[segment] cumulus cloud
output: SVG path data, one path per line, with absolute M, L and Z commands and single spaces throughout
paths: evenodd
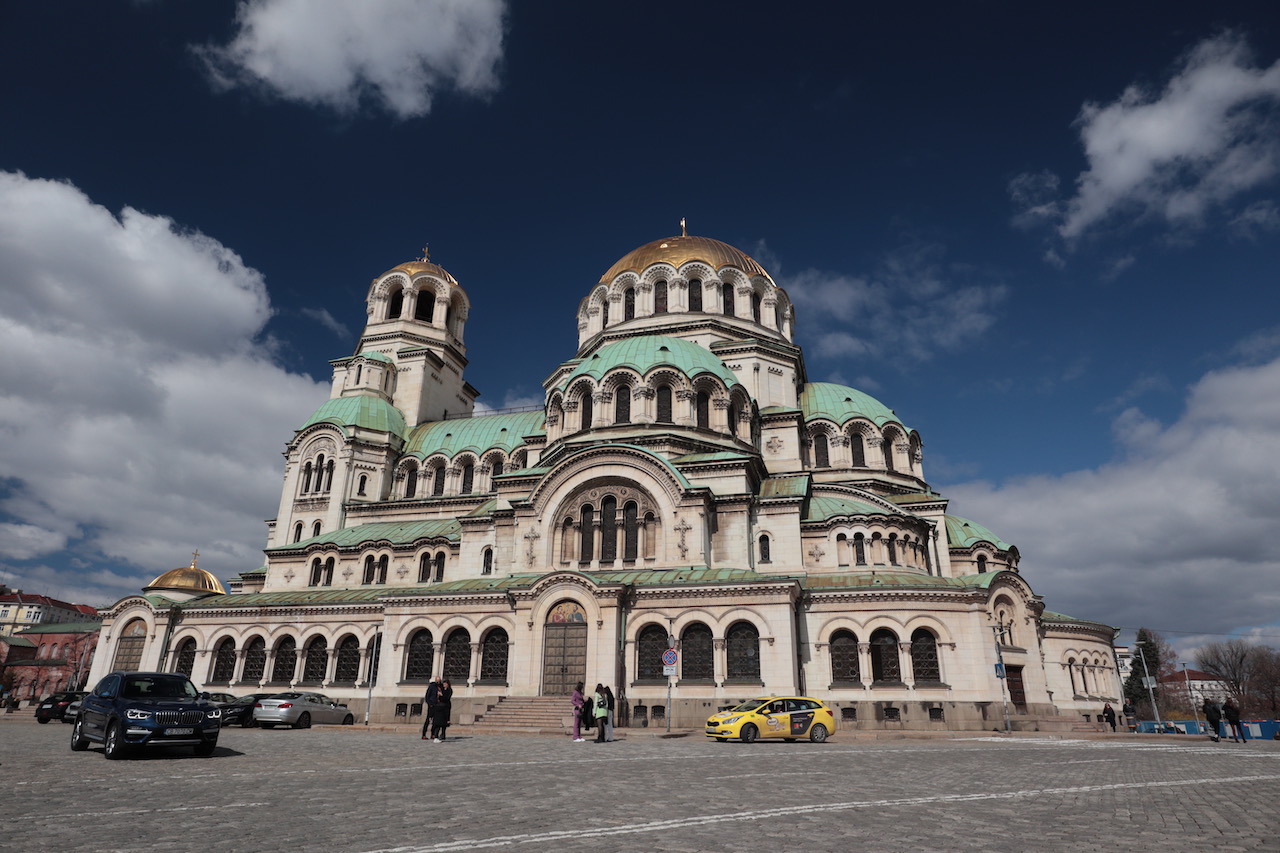
M 1280 596 L 1274 581 L 1280 553 L 1274 522 L 1280 511 L 1280 361 L 1276 359 L 1262 364 L 1236 365 L 1206 373 L 1189 391 L 1184 411 L 1175 423 L 1165 425 L 1130 407 L 1113 422 L 1119 456 L 1109 464 L 1060 476 L 1030 476 L 1003 483 L 971 482 L 945 488 L 955 512 L 980 520 L 1023 551 L 1023 573 L 1054 610 L 1130 628 L 1142 625 L 1189 632 L 1228 633 L 1277 624 Z
M 95 604 L 132 591 L 163 570 L 185 564 L 192 549 L 201 549 L 202 564 L 224 577 L 260 565 L 265 534 L 261 519 L 272 515 L 278 498 L 281 445 L 311 409 L 327 398 L 326 386 L 277 366 L 260 335 L 271 311 L 263 276 L 215 239 L 179 226 L 170 219 L 126 208 L 115 216 L 70 184 L 0 172 L 0 436 L 0 468 L 7 477 L 0 503 L 0 569 L 28 587 L 64 596 L 97 592 Z M 136 575 L 116 574 L 121 565 L 136 568 Z M 21 563 L 39 557 L 40 566 Z M 88 568 L 75 572 L 73 560 Z
M 212 82 L 219 88 L 247 87 L 289 100 L 351 114 L 368 102 L 402 119 L 427 115 L 437 94 L 452 89 L 470 96 L 484 96 L 496 90 L 503 47 L 505 0 L 315 0 L 243 0 L 236 11 L 237 32 L 229 44 L 195 47 Z
M 1068 243 L 1114 222 L 1156 222 L 1174 230 L 1191 231 L 1204 225 L 1210 213 L 1229 209 L 1244 193 L 1271 182 L 1280 167 L 1280 61 L 1264 68 L 1257 65 L 1243 36 L 1229 32 L 1202 41 L 1181 58 L 1162 89 L 1133 83 L 1113 103 L 1084 103 L 1075 122 L 1089 167 L 1075 179 L 1074 195 L 1066 199 L 1057 198 L 1058 179 L 1050 171 L 1017 175 L 1007 187 L 1017 212 L 1013 220 L 1019 227 L 1051 222 L 1058 236 Z
M 1006 295 L 1006 288 L 999 284 L 969 282 L 973 272 L 946 263 L 940 245 L 912 245 L 888 254 L 873 275 L 858 276 L 808 270 L 778 279 L 797 306 L 798 326 L 808 343 L 811 354 L 821 358 L 904 358 L 924 362 L 939 352 L 954 351 L 980 337 L 997 320 L 996 308 Z
M 351 336 L 351 332 L 326 309 L 305 307 L 300 310 L 303 315 L 315 321 L 332 332 L 339 338 L 346 339 Z

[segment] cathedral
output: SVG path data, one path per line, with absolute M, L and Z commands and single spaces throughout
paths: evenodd
M 681 233 L 627 253 L 588 288 L 576 311 L 577 349 L 545 379 L 542 407 L 475 413 L 478 391 L 464 379 L 470 298 L 455 277 L 427 257 L 395 266 L 372 281 L 366 298 L 367 322 L 353 355 L 333 360 L 332 393 L 287 441 L 281 502 L 268 527 L 265 564 L 223 585 L 193 560 L 105 610 L 91 682 L 113 668 L 186 672 L 203 690 L 244 693 L 302 688 L 323 691 L 375 723 L 414 716 L 428 680 L 442 674 L 454 686 L 454 713 L 463 724 L 508 697 L 567 696 L 578 682 L 612 684 L 622 724 L 697 727 L 719 707 L 766 694 L 815 696 L 832 706 L 845 729 L 1046 730 L 1069 728 L 1121 699 L 1110 626 L 1049 611 L 1021 573 L 1019 550 L 979 523 L 953 514 L 924 477 L 924 438 L 891 408 L 855 388 L 808 380 L 789 296 L 753 258 L 724 242 Z

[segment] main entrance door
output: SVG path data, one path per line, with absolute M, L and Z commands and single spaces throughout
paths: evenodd
M 552 608 L 548 623 L 544 627 L 544 669 L 542 689 L 542 695 L 570 695 L 579 681 L 585 681 L 586 665 L 587 627 L 585 621 L 585 614 L 580 605 L 574 602 L 563 602 Z
M 1026 713 L 1026 700 L 1022 666 L 1007 666 L 1006 671 L 1006 680 L 1011 704 L 1015 705 L 1015 710 L 1019 713 Z

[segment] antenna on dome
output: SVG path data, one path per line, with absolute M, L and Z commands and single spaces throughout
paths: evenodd
M 683 216 L 680 220 L 681 234 L 682 237 L 687 237 L 686 220 Z
M 419 261 L 424 262 L 429 262 L 429 244 L 425 244 L 422 248 L 422 255 Z

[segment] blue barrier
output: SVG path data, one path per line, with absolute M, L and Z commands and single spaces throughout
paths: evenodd
M 1137 724 L 1137 733 L 1189 734 L 1207 736 L 1207 724 L 1202 721 L 1192 720 L 1180 720 L 1162 721 L 1163 728 L 1158 730 L 1154 721 L 1144 720 Z M 1243 720 L 1242 725 L 1249 739 L 1262 739 L 1266 740 L 1277 739 L 1277 734 L 1280 730 L 1280 720 Z M 1229 728 L 1224 721 L 1220 727 L 1220 734 L 1225 734 L 1229 739 Z

